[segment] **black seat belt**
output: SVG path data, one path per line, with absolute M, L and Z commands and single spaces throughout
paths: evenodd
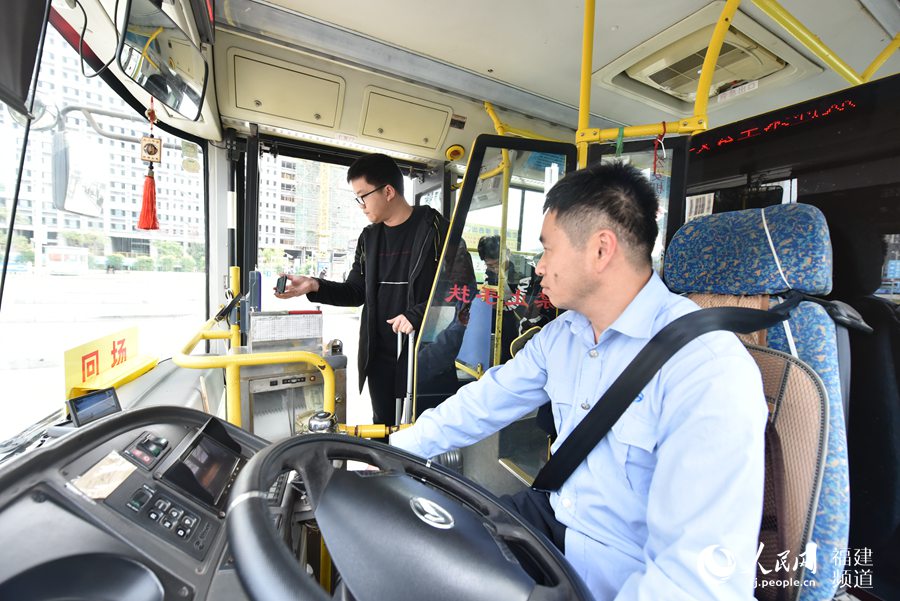
M 692 340 L 706 333 L 722 330 L 745 334 L 769 328 L 787 319 L 792 309 L 805 299 L 804 295 L 790 291 L 785 296 L 786 300 L 768 310 L 733 307 L 721 307 L 699 310 L 680 317 L 665 326 L 641 350 L 551 457 L 535 478 L 532 488 L 544 492 L 557 491 L 593 449 L 605 436 L 641 391 L 666 362 L 679 350 Z

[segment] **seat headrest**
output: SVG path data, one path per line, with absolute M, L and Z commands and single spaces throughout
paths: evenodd
M 778 294 L 793 289 L 807 294 L 824 295 L 832 289 L 832 248 L 825 218 L 815 206 L 800 204 L 787 204 L 754 209 L 715 214 L 695 219 L 682 226 L 675 235 L 665 253 L 664 278 L 670 289 L 676 292 L 686 292 L 739 295 Z

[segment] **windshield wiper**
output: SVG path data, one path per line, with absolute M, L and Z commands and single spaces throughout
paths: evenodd
M 0 465 L 12 457 L 25 451 L 45 434 L 49 427 L 53 425 L 61 419 L 63 410 L 59 410 L 38 421 L 17 435 L 0 443 Z

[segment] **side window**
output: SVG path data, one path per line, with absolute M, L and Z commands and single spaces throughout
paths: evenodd
M 85 78 L 78 67 L 78 55 L 52 27 L 48 27 L 35 103 L 35 117 L 29 136 L 15 223 L 11 223 L 13 192 L 15 188 L 18 152 L 25 140 L 21 118 L 0 106 L 0 221 L 4 242 L 9 228 L 13 227 L 9 273 L 6 280 L 0 324 L 7 342 L 0 350 L 0 379 L 3 383 L 4 419 L 0 425 L 0 442 L 62 407 L 66 397 L 64 351 L 129 328 L 137 328 L 138 347 L 125 349 L 128 357 L 143 354 L 166 358 L 177 352 L 206 319 L 206 265 L 203 148 L 155 129 L 154 134 L 163 138 L 162 162 L 155 165 L 156 202 L 159 230 L 138 230 L 147 165 L 141 162 L 140 137 L 148 132 L 147 121 L 119 98 L 99 77 Z M 105 132 L 94 130 L 88 120 L 96 121 Z M 95 368 L 108 369 L 101 357 Z

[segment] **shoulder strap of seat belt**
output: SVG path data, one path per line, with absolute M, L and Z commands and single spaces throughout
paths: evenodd
M 792 309 L 803 299 L 801 295 L 789 291 L 785 301 L 766 311 L 746 308 L 726 307 L 704 309 L 687 314 L 668 324 L 651 339 L 619 376 L 557 450 L 537 475 L 531 488 L 546 492 L 558 490 L 591 451 L 605 436 L 641 391 L 669 358 L 693 339 L 709 332 L 723 330 L 741 333 L 749 333 L 768 328 L 788 318 Z

